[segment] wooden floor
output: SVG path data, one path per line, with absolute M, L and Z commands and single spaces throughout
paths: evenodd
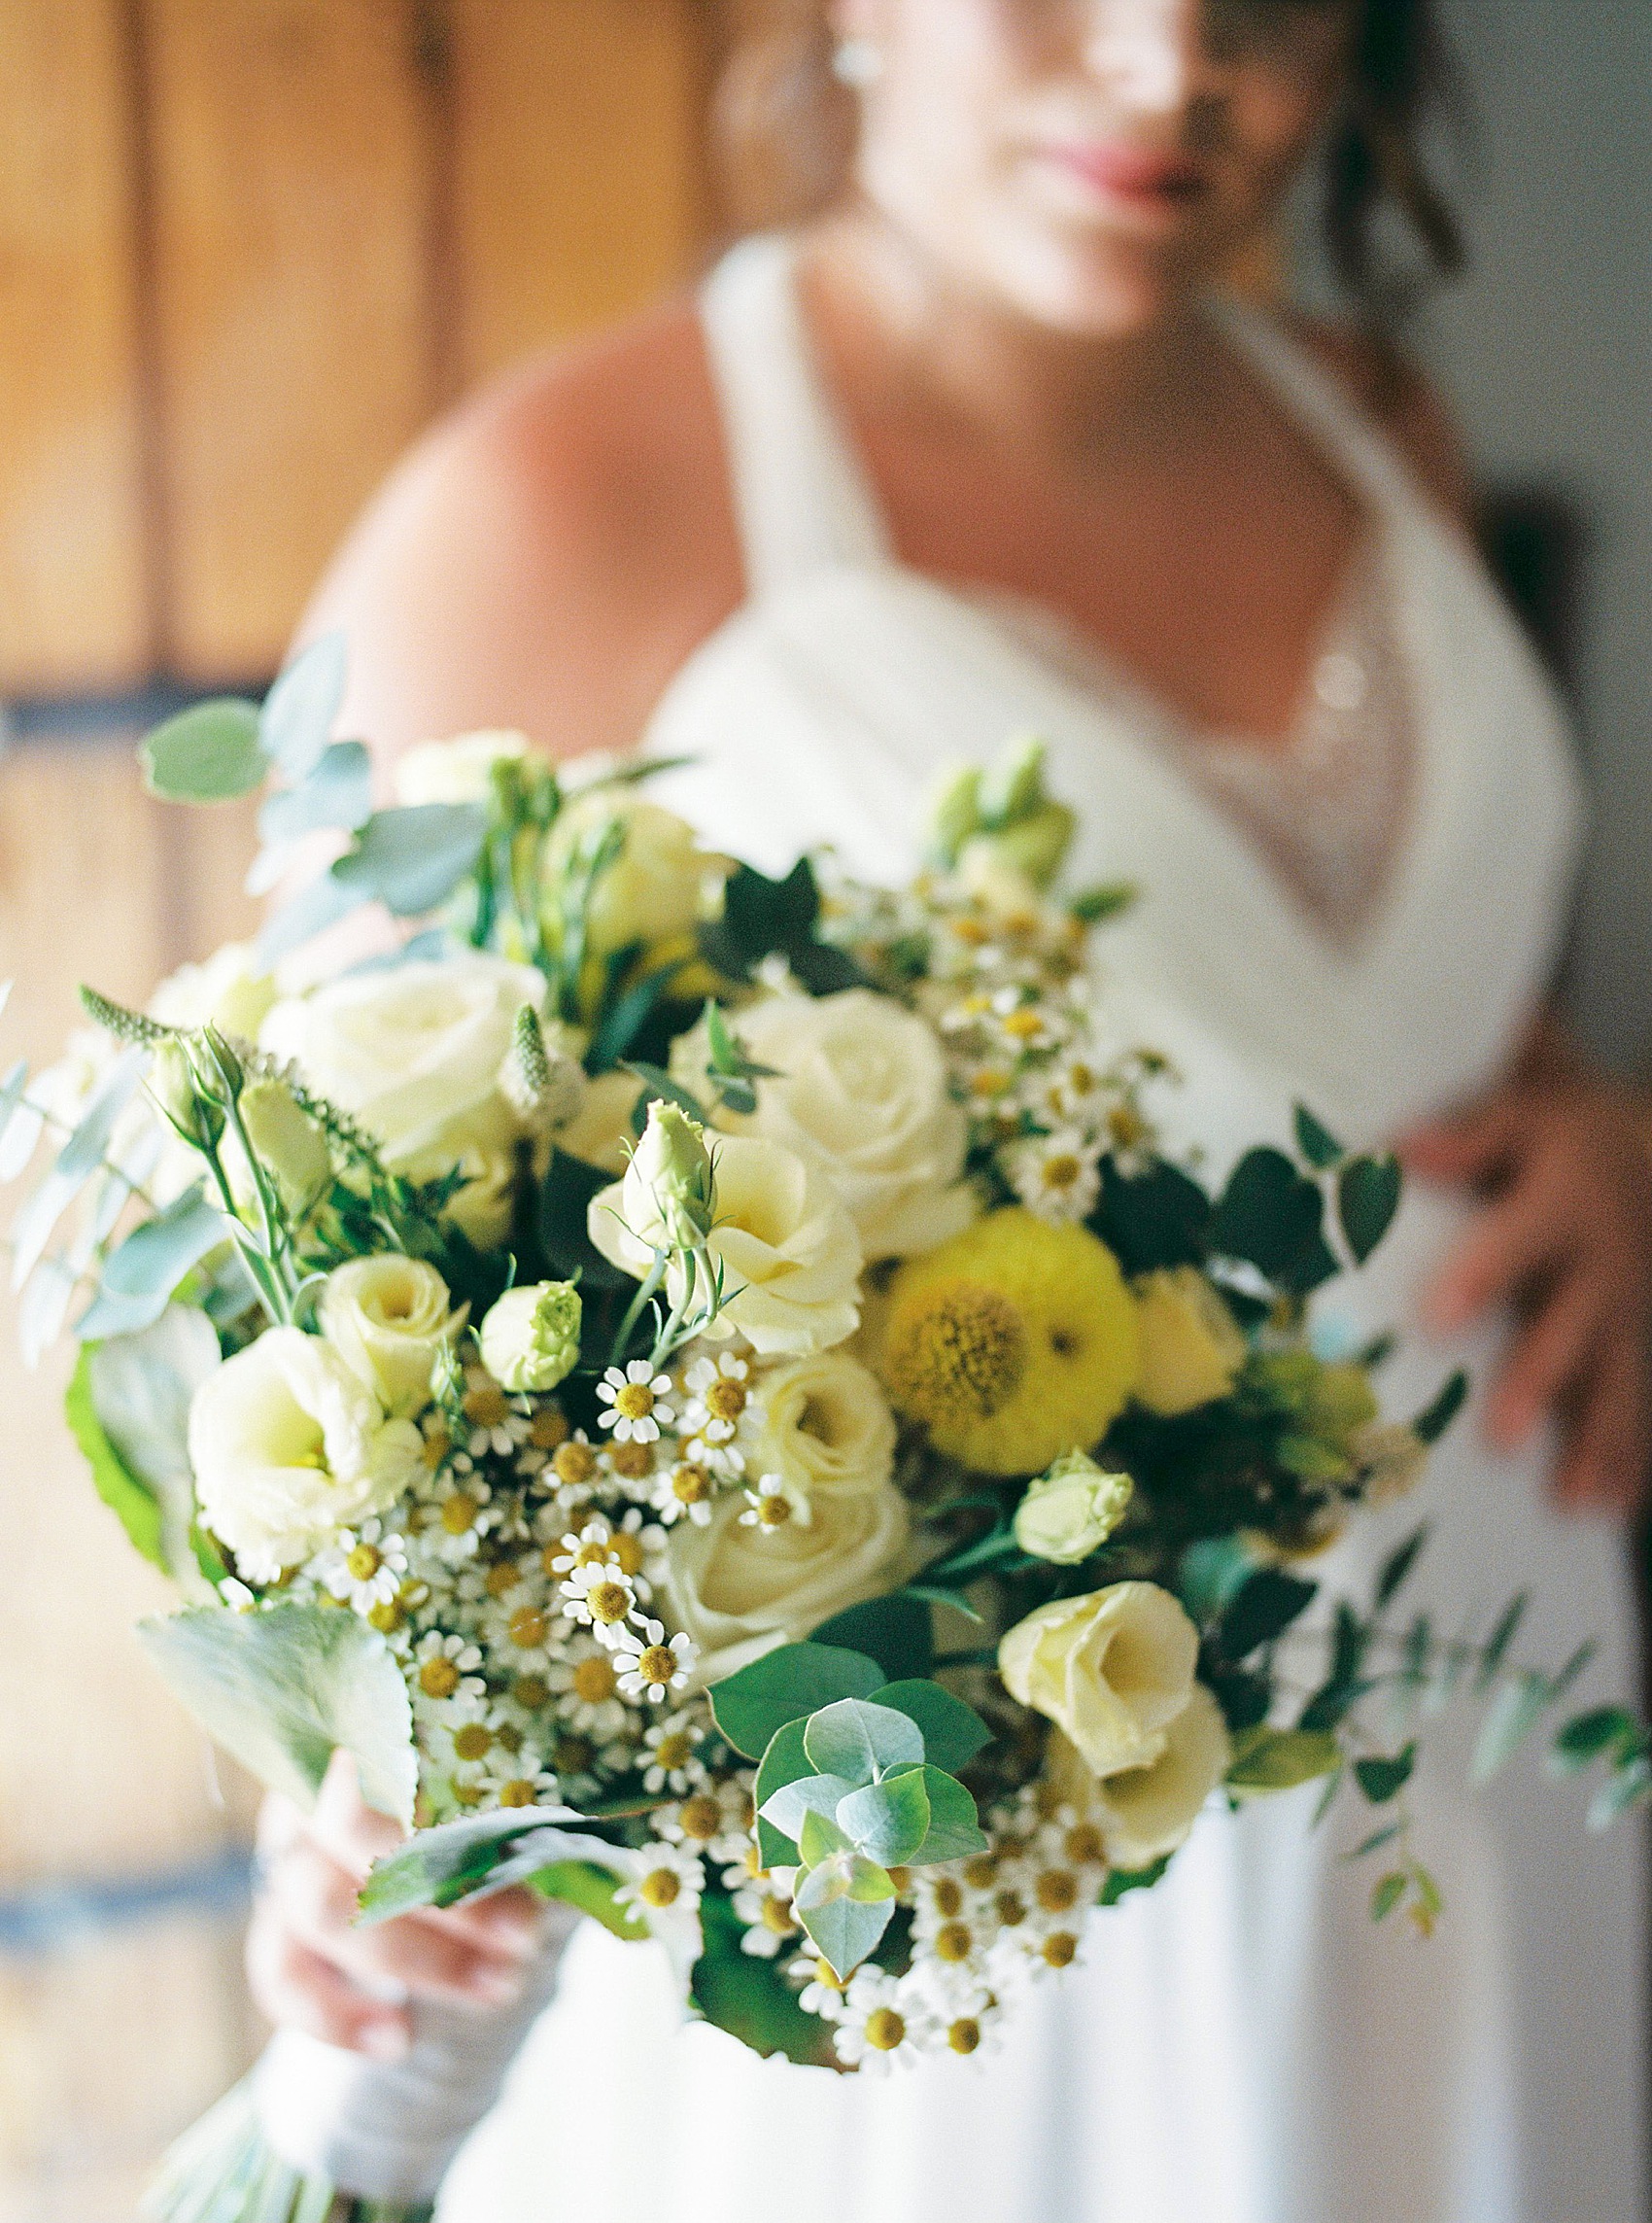
M 51 1886 L 135 1887 L 213 1861 L 246 1841 L 253 1800 L 158 1685 L 130 1633 L 136 1616 L 167 1604 L 167 1587 L 135 1554 L 94 1493 L 59 1417 L 66 1353 L 25 1373 L 17 1355 L 11 1296 L 0 1293 L 0 1911 L 34 1904 Z M 128 2223 L 158 2148 L 235 2076 L 258 2041 L 240 1976 L 238 1915 L 186 1908 L 60 1936 L 28 1953 L 5 1945 L 17 1926 L 0 1921 L 0 2223 Z M 247 928 L 252 911 L 239 887 L 252 844 L 250 817 L 241 807 L 195 813 L 163 809 L 142 793 L 128 741 L 31 747 L 0 755 L 0 979 L 17 983 L 0 1025 L 0 1070 L 20 1055 L 47 1061 L 75 1024 L 78 981 L 140 1002 L 168 969 Z M 0 1232 L 12 1223 L 19 1191 L 0 1195 Z

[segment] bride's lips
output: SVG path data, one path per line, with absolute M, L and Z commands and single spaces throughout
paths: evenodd
M 1099 198 L 1140 212 L 1169 212 L 1187 206 L 1204 191 L 1207 182 L 1202 166 L 1187 157 L 1112 144 L 1069 143 L 1049 145 L 1041 151 L 1046 158 Z

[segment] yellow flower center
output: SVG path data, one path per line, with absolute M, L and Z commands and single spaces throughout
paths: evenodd
M 1047 1937 L 1042 1947 L 1042 1957 L 1048 1965 L 1056 1969 L 1066 1968 L 1074 1962 L 1078 1948 L 1078 1938 L 1070 1931 L 1058 1930 Z
M 761 1925 L 772 1933 L 782 1936 L 791 1934 L 797 1927 L 789 1902 L 773 1894 L 766 1894 L 762 1902 Z
M 491 1428 L 501 1425 L 508 1415 L 509 1407 L 504 1394 L 498 1384 L 486 1382 L 469 1389 L 463 1400 L 463 1408 L 467 1418 L 478 1426 Z
M 481 1786 L 462 1781 L 455 1781 L 452 1786 L 452 1792 L 456 1803 L 462 1807 L 474 1807 L 479 1803 L 482 1795 Z
M 670 1771 L 683 1766 L 692 1754 L 693 1741 L 687 1732 L 675 1732 L 661 1739 L 654 1749 L 654 1763 Z
M 1036 1810 L 1042 1820 L 1053 1820 L 1063 1802 L 1062 1792 L 1056 1785 L 1047 1780 L 1042 1780 L 1033 1787 L 1033 1798 Z
M 716 1419 L 726 1422 L 737 1421 L 748 1403 L 748 1394 L 743 1384 L 738 1380 L 720 1376 L 706 1390 L 704 1401 L 707 1410 Z
M 679 1809 L 678 1822 L 685 1836 L 700 1842 L 707 1842 L 719 1834 L 722 1824 L 722 1813 L 718 1801 L 711 1795 L 701 1793 L 687 1799 Z
M 346 1566 L 350 1575 L 359 1581 L 366 1581 L 377 1574 L 382 1564 L 382 1556 L 374 1546 L 361 1542 L 347 1555 Z
M 1096 1085 L 1094 1071 L 1082 1061 L 1075 1061 L 1068 1069 L 1066 1080 L 1069 1091 L 1076 1096 L 1082 1096 L 1090 1093 Z
M 1067 1832 L 1065 1843 L 1067 1858 L 1080 1865 L 1099 1865 L 1105 1861 L 1105 1849 L 1099 1831 L 1093 1824 L 1081 1823 Z
M 612 1580 L 597 1583 L 586 1593 L 586 1603 L 594 1621 L 608 1625 L 617 1624 L 625 1619 L 631 1608 L 632 1594 L 626 1585 Z
M 465 1761 L 478 1761 L 485 1756 L 493 1742 L 492 1732 L 482 1723 L 465 1723 L 454 1733 L 453 1748 L 457 1757 Z
M 650 1908 L 663 1909 L 671 1906 L 680 1895 L 682 1888 L 681 1878 L 671 1868 L 661 1868 L 650 1872 L 642 1878 L 638 1886 L 638 1894 Z
M 569 1486 L 582 1486 L 590 1483 L 597 1472 L 597 1456 L 591 1445 L 575 1441 L 567 1441 L 555 1452 L 550 1465 L 561 1482 Z
M 676 1655 L 666 1646 L 650 1646 L 643 1650 L 637 1660 L 637 1672 L 644 1682 L 659 1687 L 668 1686 L 678 1670 Z
M 1123 1149 L 1132 1148 L 1144 1140 L 1149 1132 L 1146 1121 L 1129 1103 L 1120 1103 L 1113 1108 L 1108 1114 L 1108 1126 L 1111 1138 L 1117 1148 Z
M 522 1649 L 535 1649 L 545 1641 L 548 1625 L 544 1613 L 533 1608 L 520 1608 L 509 1616 L 507 1630 L 512 1642 Z
M 422 1452 L 423 1463 L 432 1472 L 439 1468 L 452 1446 L 452 1438 L 445 1428 L 435 1428 L 425 1440 Z
M 1012 1076 L 996 1068 L 984 1068 L 973 1076 L 969 1084 L 972 1094 L 982 1098 L 989 1098 L 1003 1094 L 1010 1085 Z
M 970 2017 L 961 2017 L 947 2027 L 946 2042 L 950 2050 L 962 2056 L 971 2055 L 980 2047 L 981 2034 L 979 2022 Z
M 932 1893 L 933 1903 L 937 1912 L 946 1920 L 951 1920 L 957 1917 L 962 1910 L 963 1898 L 959 1884 L 951 1877 L 943 1877 L 936 1880 Z
M 500 1561 L 490 1567 L 485 1578 L 485 1586 L 490 1596 L 497 1601 L 501 1599 L 519 1584 L 522 1579 L 520 1572 L 512 1562 Z
M 366 1616 L 369 1623 L 376 1631 L 387 1636 L 396 1633 L 404 1625 L 407 1617 L 406 1610 L 399 1597 L 379 1602 L 372 1606 Z
M 512 1695 L 518 1705 L 529 1711 L 535 1711 L 544 1707 L 550 1699 L 549 1685 L 541 1676 L 527 1675 L 517 1679 L 512 1687 Z
M 471 1528 L 481 1509 L 479 1502 L 463 1491 L 456 1491 L 443 1502 L 441 1509 L 441 1522 L 447 1533 L 454 1536 L 462 1535 Z
M 602 1566 L 611 1557 L 616 1556 L 611 1547 L 610 1540 L 604 1537 L 574 1545 L 573 1562 L 576 1567 Z M 565 1538 L 565 1548 L 568 1542 L 572 1541 Z
M 867 2043 L 879 2052 L 893 2052 L 904 2041 L 907 2027 L 904 2019 L 894 2008 L 880 2007 L 873 2011 L 864 2026 Z
M 1044 1020 L 1034 1007 L 1023 1006 L 1006 1015 L 1002 1020 L 1003 1030 L 1014 1038 L 1028 1041 L 1036 1038 L 1045 1031 Z
M 559 1407 L 551 1405 L 541 1407 L 534 1415 L 530 1429 L 529 1441 L 533 1447 L 552 1453 L 567 1444 L 569 1435 L 568 1422 Z
M 682 1504 L 691 1505 L 706 1501 L 711 1496 L 713 1488 L 712 1478 L 706 1470 L 699 1465 L 685 1462 L 674 1468 L 671 1477 L 672 1494 Z
M 1041 1168 L 1041 1180 L 1045 1188 L 1058 1194 L 1064 1194 L 1078 1182 L 1083 1171 L 1082 1163 L 1077 1156 L 1069 1152 L 1057 1152 L 1046 1158 Z
M 639 1481 L 652 1471 L 653 1454 L 648 1445 L 635 1442 L 615 1443 L 610 1450 L 610 1461 L 615 1473 L 625 1478 Z
M 969 1926 L 961 1922 L 950 1922 L 942 1926 L 934 1936 L 933 1949 L 938 1959 L 948 1963 L 959 1963 L 968 1960 L 975 1944 Z
M 648 1383 L 629 1382 L 615 1394 L 614 1404 L 616 1411 L 626 1419 L 634 1421 L 647 1417 L 654 1408 L 655 1395 Z
M 1040 1874 L 1035 1885 L 1035 1893 L 1040 1908 L 1049 1913 L 1059 1913 L 1071 1910 L 1078 1901 L 1079 1892 L 1077 1880 L 1069 1871 L 1052 1870 Z
M 513 1808 L 526 1807 L 534 1804 L 535 1786 L 526 1779 L 515 1779 L 502 1784 L 499 1795 L 500 1807 Z
M 628 1577 L 635 1578 L 641 1573 L 644 1554 L 640 1539 L 634 1532 L 619 1530 L 610 1539 L 609 1548 L 611 1556 L 617 1560 L 622 1570 Z
M 421 1667 L 419 1678 L 421 1688 L 428 1697 L 439 1700 L 449 1697 L 457 1690 L 461 1680 L 460 1672 L 454 1661 L 444 1654 L 438 1654 L 426 1661 Z
M 828 1962 L 821 1958 L 816 1958 L 814 1964 L 815 1980 L 825 1988 L 842 1994 L 845 1987 Z
M 960 1281 L 926 1292 L 914 1310 L 898 1321 L 885 1355 L 885 1372 L 896 1403 L 916 1418 L 943 1425 L 966 1416 L 987 1418 L 1001 1408 L 1018 1388 L 1026 1362 L 1027 1333 L 1021 1314 L 1008 1299 L 984 1285 Z
M 767 1528 L 778 1528 L 787 1524 L 793 1516 L 793 1510 L 789 1500 L 781 1493 L 770 1493 L 759 1497 L 757 1507 L 759 1524 Z
M 965 1863 L 963 1869 L 964 1880 L 974 1889 L 987 1889 L 995 1882 L 1000 1862 L 995 1855 L 989 1853 L 971 1857 Z
M 998 1893 L 994 1901 L 995 1910 L 1000 1924 L 1008 1928 L 1016 1927 L 1024 1921 L 1027 1911 L 1024 1902 L 1018 1893 L 1013 1891 L 1006 1891 Z
M 598 1704 L 613 1697 L 617 1688 L 617 1675 L 611 1661 L 602 1656 L 592 1656 L 577 1663 L 572 1672 L 572 1687 L 577 1697 L 587 1703 Z
M 500 1747 L 514 1755 L 521 1751 L 524 1739 L 521 1732 L 512 1725 L 506 1723 L 496 1732 L 496 1741 Z
M 956 938 L 970 947 L 982 947 L 991 939 L 991 929 L 984 921 L 968 916 L 960 916 L 952 921 L 952 930 Z

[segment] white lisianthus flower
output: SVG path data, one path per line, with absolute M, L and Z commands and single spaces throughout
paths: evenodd
M 910 1531 L 907 1502 L 887 1476 L 868 1475 L 820 1493 L 813 1501 L 810 1520 L 773 1527 L 745 1525 L 743 1495 L 732 1492 L 716 1503 L 706 1525 L 681 1521 L 670 1531 L 665 1588 L 670 1617 L 692 1637 L 700 1650 L 699 1682 L 711 1685 L 780 1642 L 796 1641 L 841 1611 L 896 1585 L 905 1572 Z
M 319 1124 L 302 1110 L 284 1080 L 258 1079 L 246 1086 L 239 1100 L 240 1121 L 255 1155 L 275 1181 L 290 1210 L 299 1214 L 311 1208 L 332 1181 L 333 1167 L 328 1142 Z
M 1106 1776 L 1092 1790 L 1091 1816 L 1100 1831 L 1109 1863 L 1119 1870 L 1135 1871 L 1175 1851 L 1186 1839 L 1202 1808 L 1227 1771 L 1232 1750 L 1220 1705 L 1205 1685 L 1194 1683 L 1183 1711 L 1167 1726 L 1163 1749 L 1154 1761 Z
M 715 1150 L 715 1218 L 705 1247 L 723 1271 L 725 1298 L 722 1309 L 706 1333 L 722 1340 L 740 1333 L 762 1355 L 799 1355 L 832 1346 L 852 1333 L 859 1320 L 858 1279 L 864 1262 L 853 1221 L 826 1177 L 778 1145 L 752 1136 L 720 1139 Z M 649 1237 L 645 1191 L 633 1196 L 630 1176 L 594 1197 L 587 1215 L 590 1239 L 608 1260 L 640 1280 L 652 1266 L 655 1243 Z M 673 1262 L 667 1281 L 673 1300 L 684 1291 L 681 1262 Z
M 498 762 L 520 759 L 531 753 L 531 742 L 522 732 L 501 729 L 474 731 L 444 741 L 427 741 L 408 749 L 397 761 L 394 774 L 396 802 L 400 807 L 485 802 L 490 798 L 492 767 Z
M 1149 1764 L 1164 1752 L 1168 1727 L 1189 1701 L 1198 1650 L 1197 1631 L 1176 1597 L 1154 1583 L 1132 1580 L 1077 1598 L 1053 1600 L 1030 1614 L 1006 1634 L 999 1646 L 999 1671 L 1010 1695 L 1057 1724 L 1098 1777 Z
M 599 876 L 585 911 L 587 948 L 600 957 L 634 943 L 653 945 L 690 931 L 701 915 L 708 883 L 722 868 L 719 861 L 701 851 L 688 823 L 647 799 L 633 785 L 608 785 L 570 797 L 557 817 L 546 849 L 545 875 L 549 886 L 569 872 L 582 881 L 580 866 L 610 824 L 618 828 L 620 845 L 616 855 Z
M 542 1003 L 546 984 L 536 971 L 478 952 L 442 960 L 417 961 L 346 977 L 275 1005 L 259 1032 L 262 1046 L 280 1058 L 295 1059 L 310 1085 L 359 1121 L 379 1140 L 387 1166 L 414 1181 L 430 1180 L 459 1165 L 467 1178 L 450 1206 L 454 1219 L 484 1249 L 501 1240 L 508 1228 L 518 1145 L 530 1129 L 499 1088 L 499 1073 L 511 1042 L 518 1008 Z
M 634 1074 L 614 1069 L 587 1081 L 579 1108 L 555 1135 L 556 1147 L 566 1154 L 595 1165 L 616 1177 L 623 1176 L 630 1163 L 634 1139 L 632 1117 L 644 1084 Z
M 807 1518 L 821 1494 L 841 1489 L 858 1490 L 888 1481 L 893 1466 L 897 1430 L 883 1391 L 870 1370 L 836 1348 L 776 1367 L 761 1378 L 762 1426 L 750 1452 L 753 1471 L 777 1480 L 796 1515 Z
M 204 962 L 182 966 L 157 987 L 148 1006 L 150 1016 L 166 1025 L 193 1030 L 211 1024 L 223 1033 L 256 1041 L 265 1017 L 278 998 L 274 975 L 258 967 L 254 949 L 250 944 L 232 943 L 223 947 Z
M 1248 1346 L 1234 1315 L 1217 1289 L 1196 1267 L 1187 1266 L 1149 1272 L 1135 1281 L 1142 1363 L 1133 1394 L 1137 1402 L 1160 1416 L 1176 1416 L 1227 1394 L 1246 1359 Z
M 396 1504 L 423 1473 L 421 1433 L 410 1420 L 387 1419 L 380 1403 L 331 1343 L 291 1328 L 276 1328 L 225 1361 L 196 1390 L 189 1409 L 189 1446 L 202 1520 L 255 1580 L 268 1580 L 320 1551 L 339 1531 Z
M 775 1076 L 756 1082 L 757 1110 L 749 1116 L 718 1113 L 719 1127 L 777 1142 L 828 1174 L 856 1223 L 868 1261 L 927 1251 L 961 1231 L 979 1210 L 974 1194 L 960 1183 L 967 1142 L 967 1116 L 950 1095 L 946 1061 L 931 1026 L 887 997 L 857 988 L 819 998 L 799 994 L 775 995 L 740 1011 L 739 1037 L 754 1062 L 773 1068 Z M 673 1049 L 672 1075 L 699 1092 L 706 1091 L 704 1034 L 697 1028 Z
M 1014 1516 L 1014 1539 L 1023 1552 L 1058 1564 L 1078 1564 L 1098 1549 L 1119 1524 L 1134 1490 L 1129 1474 L 1107 1472 L 1083 1451 L 1072 1451 L 1057 1459 L 1045 1475 L 1032 1480 Z
M 579 1361 L 582 1303 L 572 1283 L 548 1281 L 512 1289 L 499 1298 L 484 1317 L 479 1337 L 482 1359 L 489 1373 L 509 1393 L 547 1392 L 561 1382 Z
M 331 1271 L 322 1296 L 318 1314 L 323 1336 L 336 1348 L 359 1378 L 376 1393 L 389 1414 L 414 1418 L 431 1403 L 431 1374 L 439 1350 L 459 1334 L 468 1308 L 452 1309 L 449 1287 L 432 1266 L 396 1254 L 383 1254 L 349 1262 Z

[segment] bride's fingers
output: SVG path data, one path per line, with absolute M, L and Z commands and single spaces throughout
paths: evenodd
M 1605 1292 L 1597 1278 L 1575 1273 L 1562 1281 L 1517 1341 L 1491 1393 L 1486 1409 L 1486 1429 L 1492 1442 L 1502 1450 L 1513 1451 L 1525 1443 L 1544 1413 L 1584 1372 L 1604 1324 Z
M 1422 1308 L 1428 1326 L 1445 1334 L 1465 1326 L 1497 1301 L 1511 1297 L 1539 1269 L 1552 1266 L 1568 1239 L 1565 1197 L 1547 1180 L 1530 1179 L 1485 1209 L 1426 1291 Z
M 327 1960 L 294 1936 L 277 1917 L 256 1917 L 247 1939 L 246 1963 L 252 1997 L 264 2015 L 278 2026 L 299 2030 L 325 2042 L 387 2061 L 403 2059 L 411 2043 L 411 2020 L 406 2009 L 361 1992 Z
M 1633 1513 L 1645 1497 L 1649 1449 L 1648 1403 L 1640 1342 L 1635 1336 L 1617 1336 L 1601 1354 L 1584 1392 L 1577 1420 L 1564 1453 L 1557 1484 L 1561 1500 L 1574 1509 Z
M 355 1758 L 341 1748 L 333 1753 L 305 1832 L 361 1880 L 377 1860 L 396 1851 L 407 1835 L 399 1823 L 369 1806 L 361 1796 Z
M 296 1843 L 268 1874 L 268 1897 L 295 1937 L 360 1985 L 382 1993 L 388 1985 L 418 1995 L 480 2005 L 501 2005 L 517 1996 L 523 1979 L 523 1958 L 459 1933 L 439 1916 L 409 1914 L 380 1925 L 364 1926 L 358 1922 L 358 1880 L 311 1840 Z
M 1517 1141 L 1521 1126 L 1518 1103 L 1504 1096 L 1454 1119 L 1445 1119 L 1409 1130 L 1394 1146 L 1406 1169 L 1422 1178 L 1442 1182 L 1474 1182 L 1497 1170 Z

